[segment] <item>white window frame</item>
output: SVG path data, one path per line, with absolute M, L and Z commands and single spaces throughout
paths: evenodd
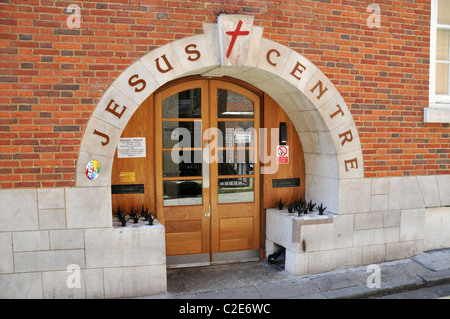
M 437 28 L 450 29 L 450 25 L 441 25 L 437 24 L 438 0 L 431 0 L 431 11 L 430 46 L 430 64 L 429 107 L 424 109 L 424 122 L 431 123 L 450 123 L 450 95 L 435 94 L 436 86 L 436 63 L 438 62 L 436 59 L 436 50 Z

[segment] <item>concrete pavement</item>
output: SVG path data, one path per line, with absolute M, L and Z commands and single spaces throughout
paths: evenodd
M 351 268 L 313 275 L 299 276 L 292 275 L 277 266 L 270 264 L 265 260 L 258 262 L 219 265 L 203 267 L 172 269 L 167 269 L 168 283 L 168 294 L 145 297 L 158 299 L 326 299 L 379 297 L 400 292 L 450 283 L 450 249 L 444 249 L 427 252 L 408 259 L 381 263 L 374 265 Z

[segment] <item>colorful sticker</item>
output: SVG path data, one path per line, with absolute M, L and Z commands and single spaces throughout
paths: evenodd
M 93 160 L 89 162 L 86 167 L 86 176 L 91 180 L 95 180 L 98 176 L 100 172 L 100 165 L 98 161 L 94 160 Z

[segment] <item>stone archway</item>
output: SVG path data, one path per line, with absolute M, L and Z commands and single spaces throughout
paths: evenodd
M 122 131 L 135 111 L 144 100 L 158 88 L 167 82 L 179 78 L 196 74 L 208 77 L 230 76 L 247 82 L 267 93 L 286 111 L 296 128 L 304 150 L 306 173 L 306 198 L 326 203 L 329 211 L 339 214 L 341 204 L 347 200 L 341 195 L 351 188 L 351 180 L 364 178 L 364 168 L 361 146 L 358 133 L 352 117 L 341 95 L 329 79 L 314 65 L 304 57 L 288 47 L 262 37 L 263 28 L 253 26 L 253 16 L 221 15 L 217 24 L 204 24 L 204 34 L 184 38 L 165 45 L 149 53 L 131 65 L 116 79 L 98 103 L 85 131 L 78 157 L 76 188 L 89 188 L 89 193 L 105 194 L 111 185 L 111 172 L 115 150 Z M 87 163 L 95 159 L 101 164 L 101 173 L 94 181 L 86 178 L 85 171 Z M 110 202 L 101 214 L 111 215 Z

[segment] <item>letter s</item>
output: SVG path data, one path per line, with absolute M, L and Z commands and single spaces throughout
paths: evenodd
M 146 86 L 146 81 L 142 79 L 139 79 L 135 81 L 132 81 L 136 78 L 139 78 L 138 74 L 135 74 L 131 76 L 128 81 L 128 84 L 133 87 L 139 85 L 139 84 L 142 85 L 140 88 L 135 87 L 135 92 L 141 92 Z

